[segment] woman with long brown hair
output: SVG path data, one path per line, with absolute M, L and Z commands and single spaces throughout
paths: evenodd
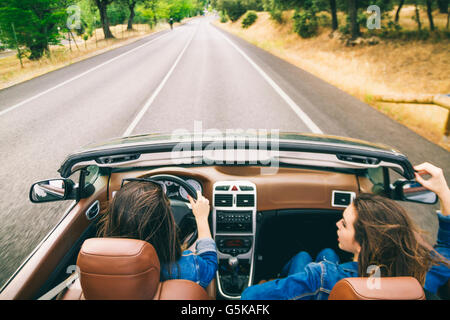
M 101 237 L 115 237 L 137 239 L 146 241 L 153 245 L 158 255 L 161 265 L 161 280 L 176 279 L 185 279 L 199 283 L 202 287 L 206 288 L 215 275 L 218 263 L 215 243 L 211 236 L 208 220 L 210 210 L 209 201 L 197 191 L 197 201 L 189 197 L 198 230 L 198 239 L 195 244 L 195 252 L 188 250 L 182 251 L 181 244 L 178 236 L 177 227 L 171 211 L 169 200 L 164 191 L 165 187 L 162 183 L 148 179 L 133 179 L 122 186 L 120 190 L 116 192 L 107 212 L 103 215 L 100 221 L 97 235 Z
M 375 274 L 382 277 L 411 276 L 417 279 L 422 286 L 426 284 L 427 273 L 433 265 L 439 264 L 448 270 L 449 262 L 441 255 L 424 243 L 421 239 L 419 231 L 415 226 L 404 209 L 393 200 L 373 194 L 361 194 L 344 210 L 342 219 L 337 222 L 338 248 L 353 254 L 353 261 L 341 264 L 334 250 L 326 249 L 321 252 L 314 263 L 308 253 L 301 252 L 291 259 L 283 269 L 281 274 L 283 278 L 270 281 L 249 287 L 241 295 L 241 299 L 327 299 L 334 285 L 341 279 L 351 277 L 368 277 Z M 425 187 L 435 192 L 439 197 L 441 201 L 442 212 L 439 216 L 441 241 L 447 251 L 450 246 L 448 237 L 450 230 L 450 226 L 445 217 L 450 214 L 450 192 L 441 170 L 429 164 L 423 164 L 415 168 L 433 176 L 428 180 L 423 180 L 417 174 L 415 179 Z

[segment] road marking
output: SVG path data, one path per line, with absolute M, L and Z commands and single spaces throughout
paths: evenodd
M 240 53 L 260 74 L 273 88 L 285 101 L 297 115 L 306 125 L 313 133 L 319 134 L 323 134 L 322 130 L 318 127 L 306 113 L 285 93 L 263 70 L 234 43 L 220 31 L 216 30 L 220 35 Z
M 120 55 L 109 60 L 80 74 L 61 83 L 42 92 L 23 101 L 0 112 L 0 116 L 1 116 L 21 106 L 50 92 L 71 82 L 104 66 L 120 58 L 141 48 L 152 43 L 153 42 L 166 36 L 172 34 L 171 32 L 167 32 L 167 33 L 156 38 L 131 50 L 121 54 Z
M 178 56 L 175 62 L 160 84 L 149 99 L 146 102 L 138 114 L 123 134 L 122 137 L 129 136 L 135 128 L 155 99 L 164 86 L 170 76 L 186 50 L 195 35 L 197 30 L 196 29 L 191 37 L 181 52 Z

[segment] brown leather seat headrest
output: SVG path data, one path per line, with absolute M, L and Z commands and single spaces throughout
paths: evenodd
M 421 285 L 414 277 L 384 277 L 382 278 L 345 278 L 336 283 L 329 296 L 329 300 L 425 300 L 425 294 Z
M 77 264 L 80 269 L 80 280 L 84 295 L 86 299 L 131 299 L 135 300 L 142 299 L 153 299 L 158 288 L 160 277 L 160 264 L 156 251 L 152 245 L 144 241 L 131 239 L 109 238 L 91 238 L 84 242 L 78 256 Z

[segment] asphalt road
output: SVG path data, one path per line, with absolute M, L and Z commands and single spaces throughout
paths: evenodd
M 450 179 L 450 154 L 358 100 L 308 73 L 254 46 L 211 25 L 208 17 L 193 20 L 179 27 L 153 34 L 134 43 L 102 54 L 28 81 L 0 91 L 0 270 L 0 286 L 7 279 L 60 218 L 67 203 L 32 205 L 28 199 L 29 186 L 35 181 L 58 176 L 57 170 L 67 154 L 87 144 L 125 135 L 155 132 L 172 132 L 178 129 L 194 130 L 195 121 L 201 121 L 202 129 L 261 129 L 287 131 L 315 132 L 352 137 L 387 144 L 406 154 L 414 165 L 427 160 L 444 168 L 446 176 Z M 414 219 L 434 237 L 438 220 L 428 206 L 414 206 Z

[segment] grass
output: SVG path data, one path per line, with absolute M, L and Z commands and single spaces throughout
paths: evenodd
M 316 38 L 304 39 L 292 31 L 292 19 L 293 11 L 286 11 L 284 15 L 285 24 L 279 24 L 272 20 L 268 12 L 258 12 L 258 20 L 247 29 L 241 29 L 241 21 L 223 23 L 215 22 L 216 25 L 313 74 L 374 107 L 433 142 L 450 151 L 450 145 L 442 140 L 448 110 L 436 106 L 430 105 L 380 103 L 369 98 L 374 95 L 393 94 L 412 94 L 423 93 L 427 94 L 450 93 L 450 42 L 449 38 L 438 40 L 381 40 L 379 44 L 372 46 L 368 45 L 349 47 L 336 37 L 330 38 L 331 28 L 323 23 Z M 399 23 L 406 30 L 417 28 L 412 18 L 410 7 L 404 7 L 401 12 Z M 433 12 L 436 26 L 441 29 L 445 28 L 447 15 Z M 429 27 L 425 12 L 421 12 L 422 28 Z M 345 17 L 339 14 L 339 22 L 342 26 Z
M 70 47 L 69 44 L 57 46 L 51 46 L 49 56 L 45 56 L 37 61 L 33 61 L 26 58 L 22 58 L 23 64 L 23 69 L 20 65 L 19 59 L 14 55 L 0 58 L 0 90 L 13 85 L 36 77 L 76 62 L 135 41 L 149 34 L 168 28 L 168 24 L 159 24 L 151 30 L 148 25 L 143 24 L 141 25 L 135 24 L 132 31 L 126 31 L 127 25 L 119 25 L 109 27 L 116 39 L 111 39 L 105 40 L 102 29 L 97 29 L 92 37 L 85 42 L 81 37 L 76 37 L 77 41 L 77 47 L 72 41 Z

